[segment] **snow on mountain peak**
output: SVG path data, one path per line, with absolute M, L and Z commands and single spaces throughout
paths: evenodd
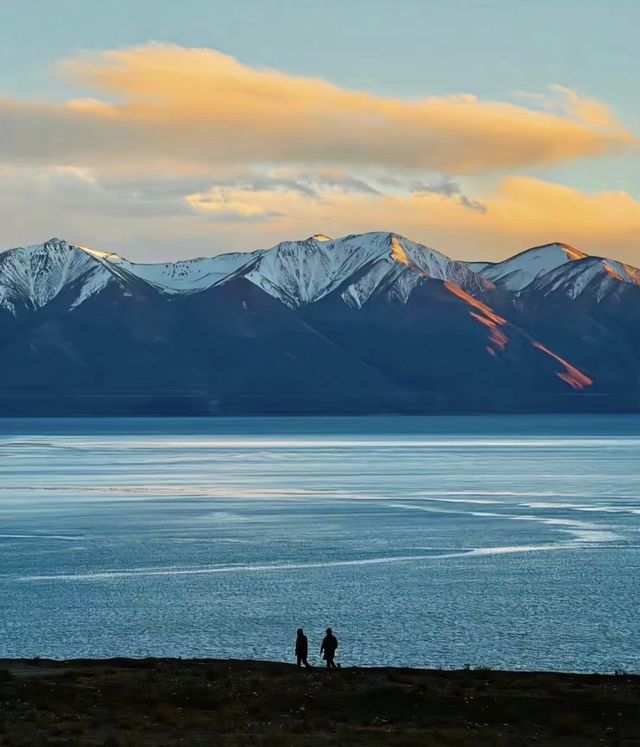
M 569 262 L 585 259 L 588 255 L 566 244 L 560 243 L 553 243 L 528 249 L 500 263 L 490 263 L 480 271 L 483 276 L 496 284 L 512 292 L 520 292 L 544 275 Z
M 253 270 L 246 274 L 247 279 L 293 308 L 317 301 L 342 286 L 342 299 L 351 306 L 359 307 L 369 299 L 373 293 L 382 288 L 392 297 L 405 301 L 415 286 L 428 277 L 481 287 L 484 281 L 462 263 L 455 262 L 435 251 L 395 233 L 383 232 L 373 232 L 334 239 L 312 237 L 304 241 L 284 242 L 263 253 Z
M 200 292 L 214 286 L 239 273 L 243 268 L 252 266 L 260 252 L 247 253 L 237 252 L 187 260 L 181 260 L 171 263 L 153 263 L 149 264 L 135 263 L 119 258 L 117 263 L 119 271 L 142 280 L 162 292 L 171 294 Z
M 611 277 L 621 282 L 630 283 L 636 285 L 640 285 L 640 269 L 614 260 L 605 260 L 601 260 L 604 271 Z
M 620 283 L 640 285 L 640 270 L 636 268 L 617 261 L 590 255 L 561 242 L 531 248 L 500 263 L 467 263 L 470 267 L 499 286 L 518 295 L 524 294 L 540 296 L 545 296 L 554 293 L 560 293 L 574 299 L 589 290 L 596 301 L 601 301 L 608 293 L 617 291 Z
M 621 283 L 640 285 L 640 270 L 613 260 L 591 257 L 566 244 L 556 243 L 532 248 L 499 263 L 460 263 L 424 245 L 393 232 L 371 232 L 334 238 L 318 233 L 301 241 L 284 241 L 267 250 L 247 253 L 239 252 L 173 262 L 145 264 L 130 262 L 116 253 L 70 243 L 60 238 L 52 238 L 42 244 L 0 251 L 0 307 L 16 315 L 20 309 L 37 309 L 49 303 L 64 291 L 70 308 L 74 308 L 113 281 L 127 287 L 140 282 L 166 294 L 196 293 L 241 276 L 292 308 L 313 303 L 336 291 L 346 304 L 358 309 L 375 295 L 405 304 L 415 289 L 430 279 L 444 281 L 478 297 L 496 285 L 516 294 L 562 292 L 574 299 L 588 288 L 593 289 L 598 300 Z
M 63 290 L 73 287 L 73 292 L 69 296 L 69 308 L 73 309 L 113 281 L 126 285 L 141 281 L 166 294 L 198 292 L 218 284 L 245 267 L 251 266 L 260 252 L 246 253 L 233 253 L 167 263 L 141 264 L 128 261 L 116 253 L 73 244 L 58 238 L 52 238 L 42 244 L 10 249 L 0 253 L 0 306 L 16 315 L 21 308 L 34 309 L 43 307 L 60 295 Z
M 0 253 L 0 306 L 15 315 L 20 307 L 35 309 L 43 307 L 55 298 L 65 289 L 73 285 L 78 286 L 78 293 L 71 306 L 83 301 L 87 292 L 92 292 L 103 287 L 111 279 L 111 275 L 96 259 L 79 247 L 57 238 L 52 238 L 42 244 L 13 248 Z
M 620 284 L 640 285 L 640 270 L 631 266 L 613 260 L 588 256 L 583 259 L 563 265 L 540 277 L 533 283 L 528 291 L 543 296 L 553 293 L 561 293 L 573 299 L 577 298 L 583 294 L 588 292 L 598 301 L 619 288 Z
M 70 307 L 74 308 L 113 280 L 126 285 L 141 281 L 164 293 L 171 294 L 199 292 L 239 275 L 293 308 L 317 301 L 340 287 L 344 302 L 358 308 L 376 292 L 385 292 L 388 298 L 405 302 L 415 287 L 429 278 L 453 282 L 470 291 L 478 291 L 492 285 L 462 263 L 456 262 L 429 248 L 395 233 L 372 232 L 335 239 L 319 233 L 301 241 L 284 241 L 268 250 L 249 253 L 233 253 L 176 262 L 145 264 L 131 262 L 115 253 L 69 243 L 61 239 L 51 239 L 43 244 L 9 250 L 0 255 L 0 304 L 14 313 L 19 307 L 36 308 L 46 305 L 70 285 L 75 285 L 75 295 L 70 296 Z
M 392 235 L 391 240 L 391 258 L 400 263 L 409 266 L 412 264 L 408 256 L 398 238 Z
M 103 251 L 94 248 L 81 245 L 77 245 L 77 248 L 98 259 L 103 260 L 107 260 L 112 262 L 116 261 L 121 261 L 122 257 L 115 252 Z

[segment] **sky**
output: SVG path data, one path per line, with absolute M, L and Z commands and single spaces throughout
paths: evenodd
M 561 0 L 514 3 L 510 0 L 348 0 L 234 0 L 111 0 L 107 2 L 25 0 L 0 3 L 0 247 L 38 243 L 54 235 L 147 262 L 262 248 L 319 233 L 335 236 L 375 230 L 396 231 L 457 258 L 498 260 L 536 244 L 561 240 L 589 252 L 640 264 L 640 89 L 632 79 L 638 63 L 636 31 L 640 24 L 640 4 L 633 0 Z

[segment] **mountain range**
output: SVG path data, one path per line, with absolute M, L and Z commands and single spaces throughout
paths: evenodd
M 640 407 L 640 270 L 616 261 L 589 255 L 560 242 L 533 248 L 497 263 L 457 261 L 395 233 L 376 232 L 333 239 L 320 234 L 301 241 L 286 241 L 264 251 L 234 253 L 171 263 L 140 265 L 115 254 L 58 240 L 0 251 L 0 415 L 151 415 L 436 412 L 637 411 Z

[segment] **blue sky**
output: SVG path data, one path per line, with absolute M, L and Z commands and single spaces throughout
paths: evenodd
M 535 3 L 500 0 L 450 0 L 441 3 L 428 0 L 379 1 L 243 0 L 224 2 L 217 0 L 112 0 L 108 2 L 23 0 L 0 5 L 0 96 L 22 101 L 55 102 L 86 96 L 109 99 L 109 95 L 87 83 L 69 80 L 55 67 L 59 61 L 82 53 L 133 47 L 155 41 L 214 50 L 230 55 L 247 67 L 270 68 L 292 75 L 320 78 L 342 87 L 400 99 L 449 96 L 465 93 L 490 101 L 523 103 L 516 92 L 543 92 L 556 83 L 608 106 L 617 123 L 636 136 L 640 131 L 640 90 L 632 77 L 638 66 L 637 30 L 640 26 L 640 2 L 620 0 L 609 4 L 594 0 L 539 0 Z M 554 163 L 521 164 L 516 175 L 529 176 L 580 189 L 587 193 L 622 190 L 640 200 L 639 159 L 634 146 L 621 152 L 601 152 L 597 157 L 557 159 Z M 455 179 L 473 198 L 506 175 L 492 171 L 468 175 L 430 170 L 428 180 Z M 154 233 L 132 228 L 129 236 L 122 225 L 106 243 L 151 247 Z M 248 236 L 220 223 L 211 230 L 234 248 Z M 99 242 L 103 236 L 66 219 L 60 222 Z M 189 249 L 208 243 L 201 229 L 187 244 Z M 260 243 L 260 228 L 253 225 L 249 249 Z M 21 223 L 3 240 L 15 240 Z M 210 244 L 216 252 L 222 248 L 214 235 Z M 264 230 L 265 242 L 276 233 Z
M 502 97 L 517 89 L 539 90 L 553 81 L 610 101 L 620 114 L 638 120 L 640 91 L 629 82 L 638 64 L 637 30 L 640 26 L 640 3 L 630 0 L 605 3 L 600 0 L 539 0 L 534 3 L 505 0 L 404 0 L 394 3 L 377 0 L 351 0 L 347 3 L 334 0 L 236 0 L 224 3 L 219 0 L 111 0 L 107 2 L 22 0 L 0 5 L 0 83 L 5 92 L 43 94 L 50 90 L 51 78 L 47 71 L 52 62 L 78 50 L 127 46 L 154 40 L 219 49 L 249 64 L 270 66 L 293 73 L 320 76 L 348 86 L 397 95 L 447 94 L 453 91 L 468 91 L 492 97 Z

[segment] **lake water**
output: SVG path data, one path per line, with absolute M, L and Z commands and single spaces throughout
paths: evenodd
M 636 417 L 554 417 L 157 419 L 153 420 L 0 420 L 0 657 L 197 656 L 290 659 L 297 626 L 306 628 L 314 662 L 324 626 L 331 625 L 340 639 L 342 664 L 461 667 L 465 664 L 507 668 L 589 671 L 640 670 L 640 420 Z

